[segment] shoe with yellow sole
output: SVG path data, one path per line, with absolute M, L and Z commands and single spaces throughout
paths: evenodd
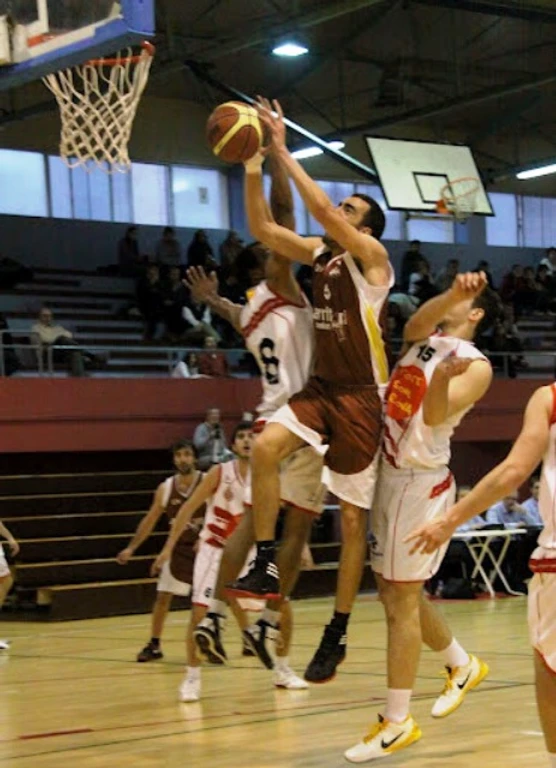
M 468 665 L 453 668 L 447 667 L 447 680 L 443 691 L 434 704 L 431 713 L 433 717 L 440 718 L 448 716 L 460 706 L 467 692 L 478 686 L 489 673 L 489 666 L 475 656 L 471 655 Z
M 379 714 L 378 722 L 373 726 L 368 734 L 357 744 L 344 753 L 345 758 L 352 763 L 361 763 L 387 757 L 421 739 L 422 733 L 419 727 L 410 715 L 401 724 L 390 722 Z

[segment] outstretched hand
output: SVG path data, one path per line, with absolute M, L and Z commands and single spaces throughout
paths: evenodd
M 286 146 L 286 127 L 283 112 L 280 103 L 276 100 L 270 101 L 262 96 L 258 96 L 256 106 L 260 121 L 262 122 L 265 129 L 265 133 L 269 140 L 269 146 L 263 148 L 262 153 L 267 155 L 269 151 L 274 151 L 282 148 Z
M 190 290 L 195 301 L 202 303 L 206 303 L 208 299 L 218 294 L 218 280 L 216 272 L 212 272 L 207 275 L 202 267 L 190 267 L 186 273 L 186 277 L 183 281 L 184 285 Z

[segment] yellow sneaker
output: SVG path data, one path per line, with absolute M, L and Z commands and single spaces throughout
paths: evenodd
M 470 660 L 468 664 L 462 667 L 452 668 L 446 667 L 447 673 L 447 679 L 444 689 L 439 697 L 433 705 L 431 713 L 433 717 L 439 718 L 446 717 L 457 709 L 461 704 L 467 692 L 472 689 L 478 686 L 483 679 L 489 674 L 489 666 L 475 656 L 470 655 Z
M 352 763 L 360 763 L 386 757 L 412 744 L 421 738 L 422 733 L 419 727 L 410 715 L 400 724 L 390 722 L 379 714 L 378 721 L 361 741 L 344 753 L 345 758 Z

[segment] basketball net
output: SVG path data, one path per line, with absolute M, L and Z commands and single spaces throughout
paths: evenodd
M 129 171 L 131 163 L 128 152 L 128 147 L 134 120 L 141 96 L 147 84 L 155 49 L 150 43 L 144 41 L 140 55 L 134 55 L 132 49 L 118 52 L 114 58 L 91 60 L 80 65 L 47 75 L 42 80 L 55 96 L 60 109 L 61 123 L 60 156 L 70 168 L 82 167 L 87 170 L 97 167 L 108 173 Z
M 441 197 L 436 204 L 436 212 L 442 215 L 452 215 L 458 222 L 463 223 L 476 211 L 477 195 L 480 188 L 480 180 L 477 178 L 470 177 L 455 180 L 450 182 L 443 187 L 441 191 Z

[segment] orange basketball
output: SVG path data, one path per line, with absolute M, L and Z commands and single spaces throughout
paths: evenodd
M 216 156 L 229 163 L 236 163 L 245 162 L 255 155 L 262 145 L 262 128 L 256 110 L 251 106 L 245 103 L 237 101 L 231 101 L 220 105 L 213 111 L 207 122 L 207 138 L 213 152 Z

